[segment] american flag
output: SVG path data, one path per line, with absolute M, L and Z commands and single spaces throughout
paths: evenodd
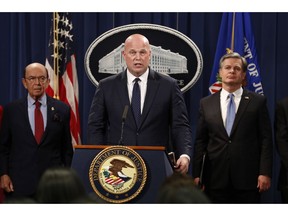
M 214 62 L 209 84 L 209 90 L 211 94 L 212 94 L 218 91 L 222 88 L 222 83 L 218 73 L 219 69 L 219 61 L 222 56 L 228 52 L 238 52 L 242 56 L 246 58 L 248 65 L 247 73 L 246 74 L 247 82 L 244 87 L 249 90 L 255 92 L 259 94 L 265 94 L 262 86 L 260 74 L 260 70 L 257 59 L 257 55 L 255 42 L 253 32 L 253 30 L 250 18 L 250 13 L 241 13 L 237 12 L 233 13 L 229 12 L 230 13 L 223 13 L 222 18 L 220 29 L 218 37 L 218 41 L 215 55 Z
M 73 48 L 73 27 L 70 13 L 53 13 L 52 26 L 51 25 L 50 37 L 48 47 L 48 52 L 46 60 L 45 65 L 48 70 L 50 81 L 50 83 L 46 91 L 49 96 L 56 98 L 63 101 L 71 107 L 71 113 L 70 124 L 72 140 L 73 145 L 81 144 L 80 132 L 79 103 L 78 76 L 77 78 L 76 61 L 75 54 Z
M 107 178 L 106 177 L 105 181 L 107 184 L 116 185 L 124 183 L 125 181 L 118 177 L 114 179 L 115 178 L 109 178 L 111 177 Z

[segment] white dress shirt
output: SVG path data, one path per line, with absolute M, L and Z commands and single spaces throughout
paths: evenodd
M 139 81 L 138 82 L 140 88 L 141 98 L 141 112 L 142 114 L 145 99 L 147 88 L 147 82 L 149 70 L 148 68 L 140 77 L 137 77 L 141 80 Z M 129 72 L 127 68 L 127 81 L 128 93 L 130 102 L 131 104 L 132 93 L 133 91 L 134 81 L 136 77 Z
M 223 89 L 222 88 L 220 95 L 220 97 L 221 113 L 224 126 L 227 126 L 225 125 L 227 114 L 227 106 L 229 102 L 229 96 L 228 98 L 229 92 Z M 240 103 L 240 102 L 243 91 L 243 89 L 242 87 L 240 88 L 234 92 L 233 91 L 235 105 L 236 107 L 236 114 Z

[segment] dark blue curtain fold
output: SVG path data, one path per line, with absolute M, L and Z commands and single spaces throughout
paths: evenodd
M 99 13 L 72 13 L 72 19 L 74 27 L 74 44 L 76 56 L 79 85 L 79 104 L 81 123 L 81 130 L 82 140 L 85 145 L 86 141 L 87 122 L 90 105 L 95 91 L 95 87 L 91 82 L 87 76 L 84 67 L 84 61 L 85 53 L 90 44 L 99 36 L 103 33 L 115 27 L 135 23 L 152 23 L 167 26 L 175 29 L 183 33 L 192 39 L 199 48 L 202 54 L 204 63 L 203 72 L 197 83 L 189 90 L 184 94 L 189 112 L 190 120 L 194 137 L 196 126 L 198 111 L 199 100 L 208 94 L 209 81 L 218 38 L 219 29 L 222 17 L 222 13 L 178 13 L 174 12 L 168 13 L 111 13 L 101 12 Z M 1 67 L 0 72 L 1 76 L 0 81 L 0 104 L 4 105 L 17 98 L 25 96 L 26 92 L 22 85 L 21 79 L 23 74 L 24 67 L 31 62 L 40 62 L 44 64 L 47 50 L 52 13 L 7 13 L 0 13 L 0 26 L 1 30 L 0 49 L 0 63 Z M 288 79 L 288 40 L 288 13 L 261 13 L 251 13 L 251 19 L 260 69 L 264 92 L 268 99 L 268 106 L 272 121 L 274 121 L 274 110 L 276 101 L 288 95 L 287 83 Z M 272 181 L 272 188 L 264 194 L 263 202 L 272 203 L 280 202 L 279 193 L 277 190 L 277 181 L 279 166 L 279 156 L 274 148 L 274 173 Z

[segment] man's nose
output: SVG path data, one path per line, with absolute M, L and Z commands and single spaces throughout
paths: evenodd
M 35 83 L 40 84 L 40 80 L 37 76 L 35 79 Z
M 140 59 L 140 55 L 141 57 L 140 52 L 136 52 L 135 58 L 138 59 Z

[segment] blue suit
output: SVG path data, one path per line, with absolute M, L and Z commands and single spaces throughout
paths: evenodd
M 88 144 L 108 144 L 113 145 L 118 144 L 121 136 L 122 115 L 126 104 L 129 108 L 124 125 L 123 144 L 133 146 L 165 146 L 168 151 L 175 151 L 177 156 L 184 154 L 191 156 L 192 150 L 191 141 L 192 143 L 191 130 L 186 107 L 182 93 L 175 80 L 168 76 L 162 75 L 150 69 L 147 82 L 147 90 L 140 122 L 138 130 L 130 105 L 127 86 L 127 69 L 123 72 L 101 80 L 95 94 L 91 105 L 88 122 Z
M 0 137 L 0 175 L 7 174 L 10 176 L 14 187 L 14 196 L 29 196 L 34 194 L 40 177 L 47 168 L 55 166 L 70 166 L 71 164 L 73 153 L 73 148 L 71 140 L 70 127 L 70 108 L 65 103 L 47 96 L 47 125 L 41 140 L 40 144 L 37 144 L 29 122 L 27 107 L 27 98 L 17 100 L 5 106 Z

